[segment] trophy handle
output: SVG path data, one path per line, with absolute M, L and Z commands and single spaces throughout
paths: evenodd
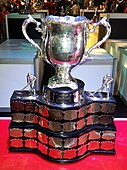
M 103 17 L 99 22 L 93 24 L 93 28 L 89 30 L 88 29 L 88 33 L 90 33 L 94 32 L 97 26 L 100 25 L 104 25 L 102 26 L 106 27 L 106 32 L 107 30 L 106 35 L 101 39 L 103 40 L 101 40 L 94 45 L 90 48 L 89 47 L 88 51 L 84 54 L 83 59 L 84 57 L 83 62 L 85 58 L 86 59 L 91 56 L 88 54 L 94 49 L 99 48 L 101 44 L 102 45 L 109 37 L 111 32 L 111 27 L 109 23 L 108 21 L 107 23 L 107 17 Z
M 41 49 L 37 43 L 34 43 L 36 42 L 32 40 L 28 35 L 26 30 L 29 23 L 33 23 L 36 24 L 36 28 L 35 28 L 37 31 L 42 33 L 42 31 L 40 27 L 38 27 L 42 24 L 41 23 L 37 21 L 29 14 L 27 20 L 26 18 L 22 25 L 22 31 L 25 37 L 31 44 L 35 46 L 35 48 L 37 48 L 40 52 L 42 55 L 42 50 Z

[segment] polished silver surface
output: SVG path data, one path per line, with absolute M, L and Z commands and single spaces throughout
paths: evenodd
M 77 139 L 75 138 L 70 138 L 63 140 L 59 138 L 53 137 L 51 138 L 50 139 L 49 144 L 53 147 L 57 148 L 61 147 L 59 148 L 68 148 L 69 149 L 74 147 L 77 146 Z
M 35 85 L 36 77 L 30 73 L 28 73 L 27 76 L 27 85 L 24 87 L 23 87 L 21 91 L 24 91 L 29 85 L 29 91 L 30 95 L 32 95 L 34 98 L 36 96 Z M 17 95 L 18 93 L 20 99 L 21 95 L 20 97 L 21 93 L 22 92 L 17 92 Z M 30 97 L 31 97 L 32 96 L 30 96 Z
M 18 128 L 11 128 L 9 131 L 10 136 L 13 137 L 22 137 L 23 135 L 23 130 Z
M 46 18 L 42 18 L 42 24 L 41 23 L 36 21 L 31 15 L 28 15 L 28 17 L 24 22 L 22 26 L 22 30 L 24 35 L 27 40 L 37 48 L 40 53 L 40 54 L 46 61 L 51 63 L 55 68 L 56 72 L 55 76 L 50 79 L 48 85 L 50 88 L 69 87 L 72 89 L 76 89 L 78 88 L 76 80 L 72 77 L 70 73 L 72 68 L 77 65 L 82 61 L 86 60 L 89 56 L 89 53 L 94 49 L 100 46 L 109 37 L 111 30 L 110 24 L 106 21 L 107 19 L 106 17 L 102 18 L 99 22 L 93 24 L 92 21 L 93 20 L 89 20 L 85 17 L 81 16 L 76 17 L 68 16 L 63 17 L 53 16 L 47 16 Z M 86 44 L 90 33 L 95 31 L 96 27 L 100 25 L 104 25 L 106 27 L 107 31 L 107 32 L 103 39 L 86 51 Z M 36 29 L 37 31 L 42 33 L 42 42 L 41 47 L 37 44 L 27 35 L 27 31 L 26 30 L 29 23 L 31 23 L 31 22 L 37 25 Z M 89 27 L 90 23 L 91 25 L 92 23 L 93 27 L 91 30 Z M 43 25 L 41 29 L 39 25 Z
M 23 140 L 18 138 L 13 138 L 15 139 L 11 139 L 10 142 L 10 146 L 13 147 L 18 148 L 23 147 Z
M 24 136 L 28 138 L 37 138 L 37 131 L 35 129 L 27 128 L 29 129 L 24 129 Z
M 104 97 L 103 95 L 103 100 L 104 98 L 109 99 L 110 97 L 110 88 L 111 84 L 113 81 L 113 79 L 111 75 L 110 74 L 106 74 L 103 78 L 102 82 L 102 86 L 97 90 L 93 93 L 91 93 L 91 98 L 93 95 L 93 98 L 97 96 L 94 95 L 98 92 L 104 92 L 105 89 L 106 92 L 106 96 Z
M 115 132 L 111 130 L 107 130 L 103 131 L 102 135 L 102 139 L 109 140 L 114 140 L 116 135 L 116 132 Z
M 17 123 L 21 122 L 25 122 L 25 115 L 22 113 L 14 113 L 12 114 L 13 122 L 19 122 Z
M 84 104 L 84 82 L 83 82 L 80 80 L 76 79 L 78 87 L 76 90 L 74 90 L 68 87 L 51 88 L 50 88 L 46 86 L 44 89 L 43 97 L 45 98 L 47 103 L 53 106 L 62 106 L 60 107 L 65 108 L 69 106 L 78 106 Z

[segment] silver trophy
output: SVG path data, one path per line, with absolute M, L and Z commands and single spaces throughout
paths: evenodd
M 102 18 L 99 22 L 95 23 L 83 16 L 74 17 L 70 16 L 61 17 L 55 16 L 47 16 L 46 18 L 42 18 L 42 23 L 38 22 L 30 14 L 24 22 L 22 26 L 23 33 L 27 40 L 37 48 L 37 56 L 49 63 L 54 67 L 56 71 L 55 75 L 49 79 L 48 85 L 44 86 L 42 90 L 43 94 L 39 95 L 37 89 L 35 92 L 35 85 L 36 77 L 28 72 L 27 79 L 27 84 L 18 95 L 13 95 L 11 99 L 11 107 L 14 121 L 19 121 L 18 125 L 12 121 L 10 128 L 11 136 L 10 140 L 12 151 L 14 149 L 35 151 L 47 159 L 57 161 L 64 163 L 78 160 L 92 152 L 109 153 L 114 153 L 114 149 L 115 129 L 113 121 L 113 112 L 115 107 L 113 98 L 109 98 L 109 90 L 110 84 L 113 80 L 111 76 L 108 74 L 103 77 L 102 83 L 102 87 L 93 93 L 84 91 L 84 81 L 71 77 L 71 69 L 88 58 L 91 51 L 101 45 L 109 37 L 111 30 L 110 24 L 106 20 L 106 18 Z M 90 33 L 94 32 L 97 26 L 104 25 L 106 28 L 107 32 L 103 39 L 89 49 L 86 49 L 86 44 Z M 27 25 L 32 22 L 36 24 L 37 31 L 42 33 L 41 42 L 43 42 L 39 45 L 32 40 L 27 34 Z M 107 90 L 108 97 L 103 100 L 103 91 Z M 24 90 L 26 87 L 30 87 L 28 91 Z M 90 23 L 94 27 L 90 30 Z M 17 147 L 17 139 L 19 144 Z M 99 97 L 101 93 L 102 97 Z M 25 122 L 20 125 L 20 123 Z
M 80 86 L 82 86 L 80 81 L 71 76 L 71 69 L 89 57 L 89 53 L 94 49 L 100 47 L 100 45 L 106 41 L 109 36 L 111 32 L 111 28 L 109 22 L 108 24 L 107 19 L 106 17 L 102 18 L 99 22 L 95 23 L 94 24 L 92 20 L 88 20 L 86 17 L 82 16 L 72 17 L 74 16 L 53 16 L 51 15 L 41 19 L 42 23 L 41 23 L 37 21 L 30 15 L 28 15 L 28 17 L 24 22 L 22 26 L 22 30 L 25 37 L 30 43 L 36 47 L 39 53 L 38 55 L 44 59 L 46 61 L 51 64 L 55 67 L 55 76 L 51 77 L 49 80 L 47 88 L 52 89 L 69 88 L 69 89 L 74 91 L 73 97 L 74 96 L 75 96 L 73 100 L 74 103 L 79 103 L 82 99 L 82 93 L 80 89 Z M 86 50 L 86 44 L 89 37 L 89 34 L 95 31 L 95 30 L 99 25 L 103 25 L 106 29 L 107 30 L 106 34 L 103 39 L 90 48 Z M 42 46 L 40 46 L 31 39 L 27 34 L 27 27 L 29 23 L 35 23 L 36 25 L 36 29 L 37 31 L 42 33 Z M 51 98 L 50 89 L 46 91 L 46 95 L 47 94 L 46 98 L 51 102 L 56 102 L 56 100 L 52 99 Z M 60 99 L 63 98 L 68 95 L 72 91 L 64 90 L 61 95 Z M 92 29 L 90 29 L 90 25 L 92 25 Z M 53 97 L 52 98 L 56 98 L 56 95 Z M 66 101 L 62 101 L 63 104 Z M 83 87 L 81 88 L 83 92 Z

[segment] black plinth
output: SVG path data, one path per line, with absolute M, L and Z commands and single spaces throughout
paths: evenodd
M 102 153 L 115 154 L 115 144 L 116 128 L 113 119 L 114 119 L 114 115 L 116 103 L 114 99 L 111 95 L 107 100 L 104 93 L 98 93 L 95 98 L 91 97 L 89 92 L 84 92 L 84 102 L 77 106 L 70 107 L 62 107 L 48 104 L 42 96 L 31 96 L 28 91 L 14 91 L 10 101 L 11 107 L 12 120 L 9 126 L 9 132 L 10 138 L 9 151 L 29 151 L 34 152 L 47 159 L 50 160 L 63 163 L 68 162 L 76 161 L 86 156 L 90 153 Z

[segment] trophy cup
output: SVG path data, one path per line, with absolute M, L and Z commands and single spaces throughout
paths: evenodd
M 48 102 L 53 103 L 58 99 L 62 93 L 62 99 L 64 93 L 69 102 L 74 95 L 72 103 L 71 104 L 75 103 L 80 104 L 83 102 L 84 84 L 81 80 L 74 79 L 71 75 L 71 69 L 89 57 L 89 53 L 94 49 L 100 46 L 109 37 L 111 30 L 110 24 L 107 22 L 105 17 L 97 23 L 92 24 L 92 20 L 88 20 L 86 17 L 82 16 L 75 17 L 69 16 L 62 17 L 54 16 L 47 16 L 46 19 L 42 18 L 42 25 L 42 29 L 39 27 L 41 23 L 34 20 L 30 14 L 24 22 L 22 26 L 22 30 L 25 37 L 29 42 L 35 46 L 40 53 L 40 57 L 43 57 L 48 63 L 52 64 L 56 71 L 54 76 L 49 79 L 48 85 L 45 89 L 45 97 Z M 106 28 L 107 32 L 104 38 L 92 47 L 86 51 L 86 44 L 90 33 L 95 31 L 96 27 L 103 24 Z M 31 39 L 28 37 L 26 30 L 29 23 L 36 23 L 36 30 L 42 33 L 42 39 L 43 43 L 42 48 Z M 91 24 L 93 25 L 93 29 L 89 30 L 89 26 Z M 63 100 L 60 102 L 64 104 Z M 64 106 L 66 107 L 67 102 Z
M 30 14 L 24 22 L 22 26 L 22 30 L 25 37 L 29 42 L 37 48 L 37 54 L 39 58 L 43 58 L 46 62 L 50 63 L 55 69 L 55 75 L 49 79 L 48 85 L 42 89 L 42 95 L 35 95 L 36 93 L 30 98 L 24 95 L 25 94 L 22 90 L 20 100 L 17 96 L 15 91 L 11 98 L 12 121 L 9 128 L 10 130 L 10 150 L 16 150 L 33 151 L 50 160 L 60 162 L 70 162 L 78 160 L 90 153 L 96 152 L 99 153 L 115 153 L 114 145 L 115 139 L 115 134 L 116 130 L 113 121 L 113 115 L 115 108 L 115 101 L 111 95 L 109 98 L 103 100 L 103 92 L 96 92 L 91 95 L 91 93 L 84 91 L 84 82 L 71 76 L 71 69 L 83 61 L 90 57 L 89 53 L 106 41 L 110 34 L 111 30 L 110 24 L 107 22 L 105 17 L 96 23 L 92 23 L 92 21 L 83 16 L 74 17 L 72 16 L 49 16 L 41 19 L 42 23 L 38 22 Z M 100 25 L 104 25 L 107 31 L 105 37 L 100 41 L 90 48 L 86 50 L 86 44 L 90 33 L 95 31 L 96 27 Z M 30 22 L 36 24 L 36 30 L 42 33 L 42 42 L 41 46 L 34 42 L 27 34 L 27 27 Z M 90 24 L 94 25 L 92 29 L 88 28 Z M 98 93 L 102 94 L 100 99 Z M 103 83 L 103 87 L 108 85 Z M 34 91 L 33 86 L 30 88 Z M 103 82 L 107 82 L 107 78 L 106 80 Z

